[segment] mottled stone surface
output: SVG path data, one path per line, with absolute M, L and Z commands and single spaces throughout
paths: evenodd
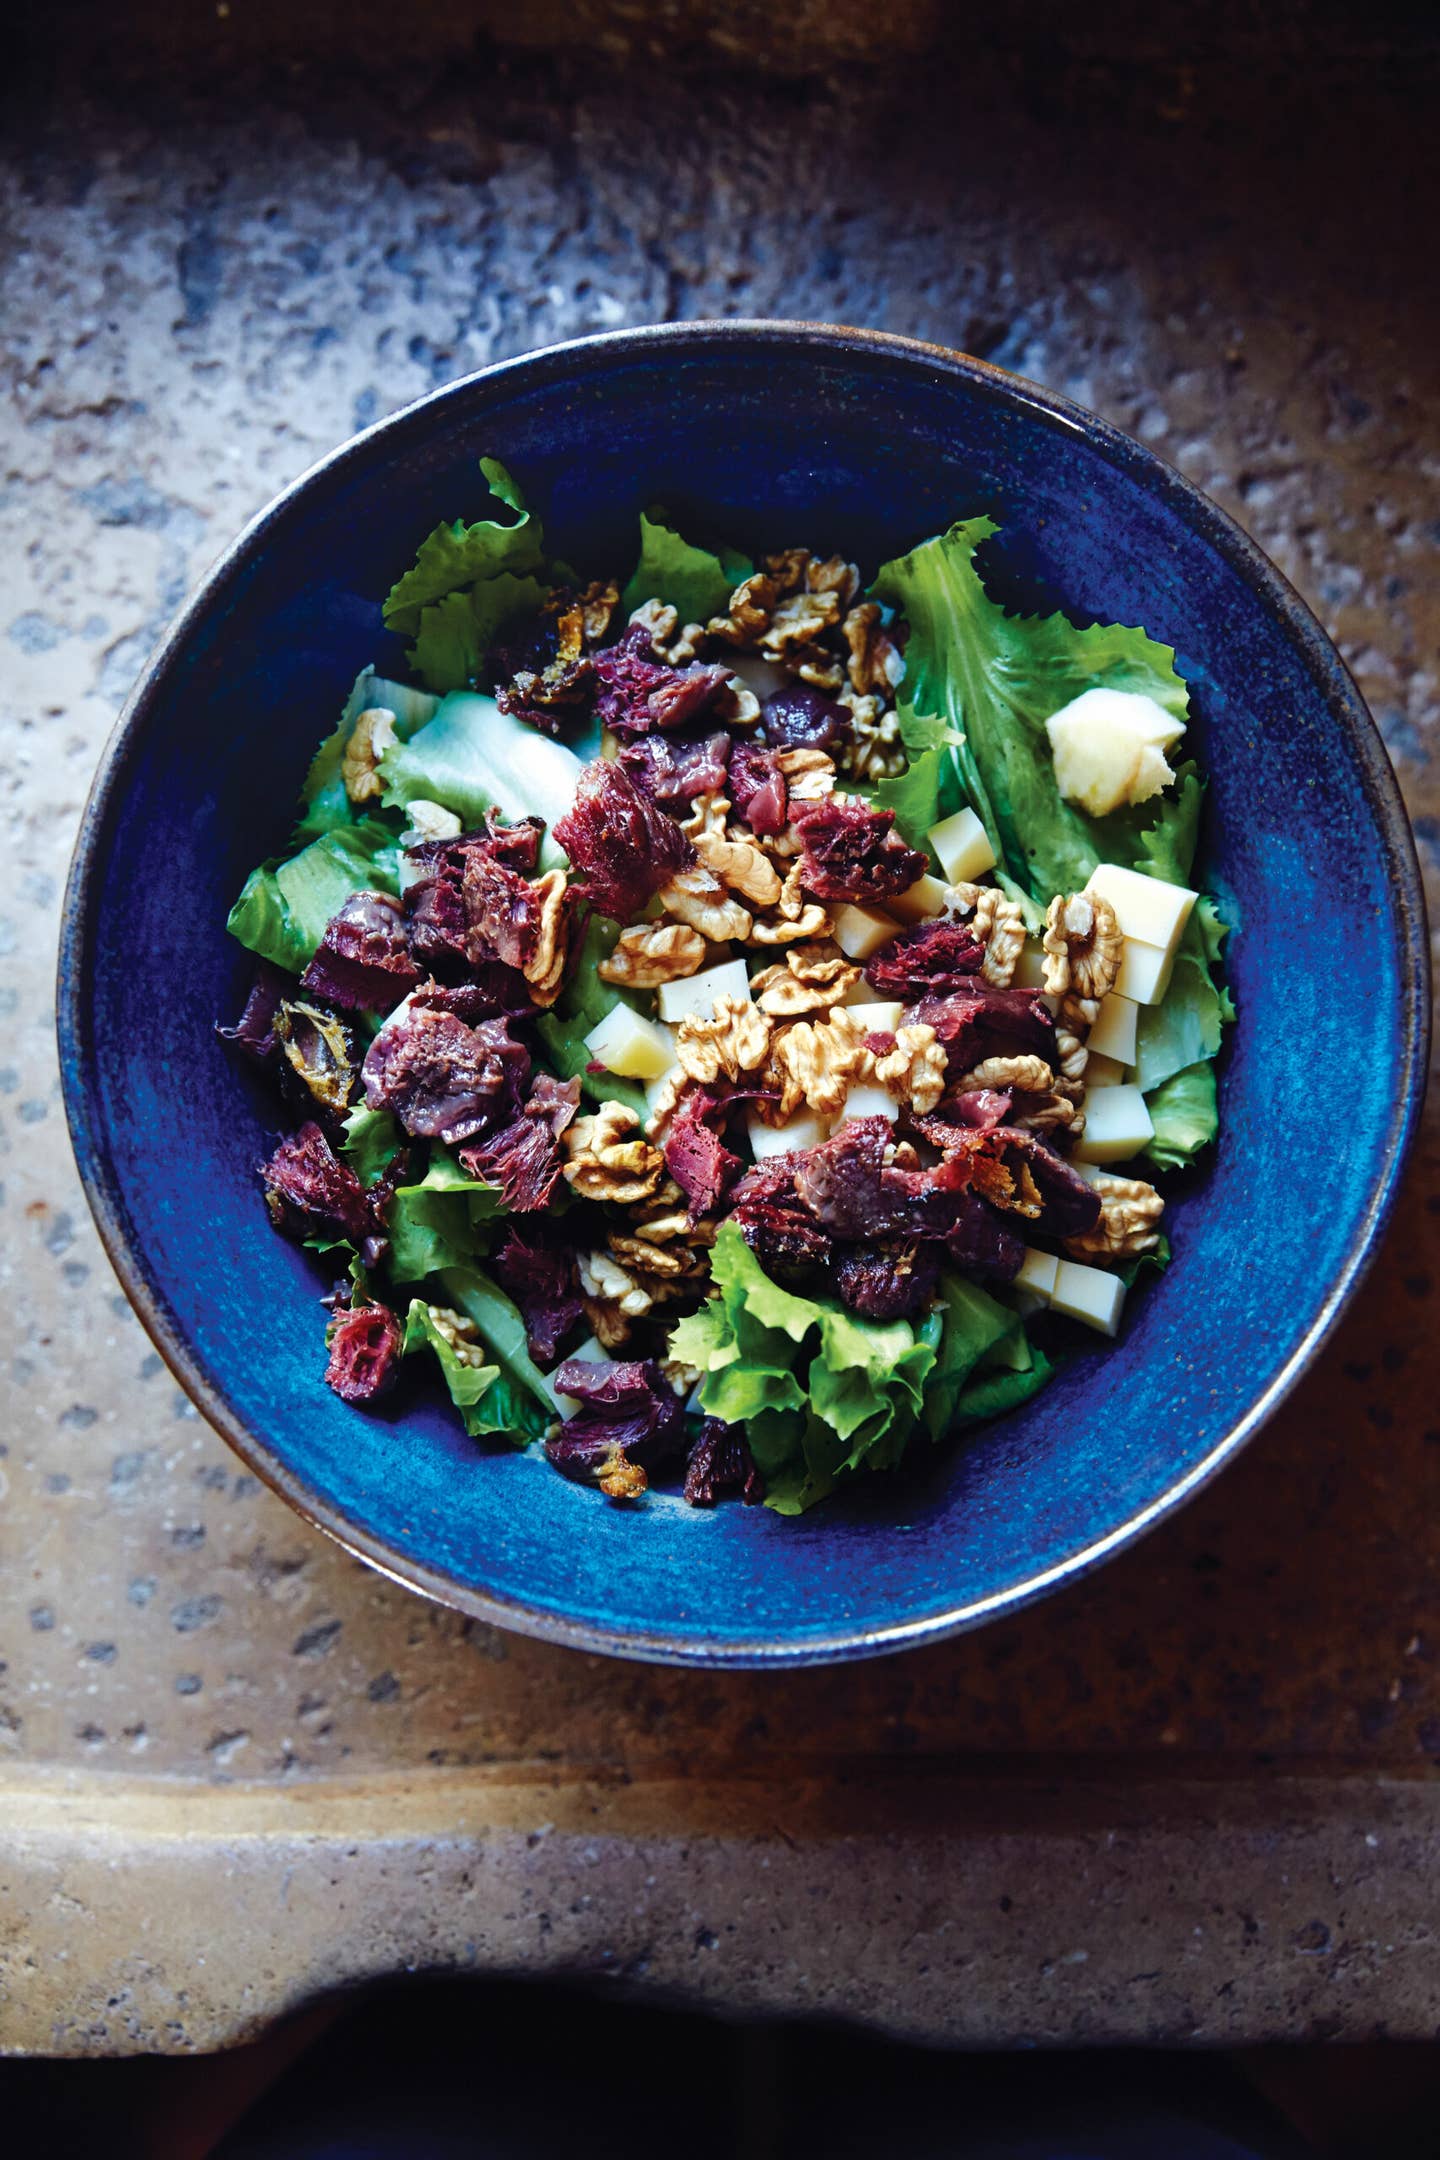
M 712 1678 L 612 1664 L 509 1637 L 426 1606 L 335 1552 L 245 1474 L 170 1383 L 107 1270 L 72 1170 L 55 1079 L 51 974 L 60 889 L 86 784 L 121 698 L 182 593 L 255 507 L 348 431 L 465 369 L 573 332 L 679 316 L 775 313 L 879 324 L 966 347 L 1071 393 L 1137 433 L 1236 511 L 1339 637 L 1398 763 L 1432 885 L 1440 866 L 1436 661 L 1440 635 L 1440 311 L 1421 269 L 1438 205 L 1426 144 L 1433 66 L 1160 72 L 1018 55 L 932 84 L 866 67 L 775 83 L 714 71 L 678 84 L 490 50 L 427 68 L 410 52 L 292 66 L 40 67 L 11 114 L 0 258 L 0 725 L 6 855 L 0 911 L 0 1134 L 9 1370 L 0 1422 L 0 1769 L 6 2045 L 92 2050 L 216 2045 L 332 1979 L 428 1961 L 616 1971 L 731 2003 L 833 2007 L 913 2030 L 990 2039 L 1433 2030 L 1440 2007 L 1430 1894 L 1440 1817 L 1440 1662 L 1432 1583 L 1440 1546 L 1440 1177 L 1433 1112 L 1384 1258 L 1321 1368 L 1238 1465 L 1139 1549 L 1032 1613 L 950 1645 L 848 1671 Z M 744 1789 L 797 1779 L 810 1797 L 767 1843 Z M 757 1841 L 789 1884 L 768 1935 L 755 1887 Z M 947 1983 L 921 1987 L 904 1945 L 943 1932 Z M 1014 1881 L 1043 1892 L 1066 1926 L 1013 1925 Z M 1344 1110 L 1344 1074 L 1317 1074 L 1317 1140 Z M 961 1764 L 966 1804 L 921 1822 L 914 1792 L 949 1791 Z M 1217 1783 L 1213 1808 L 1155 1795 L 1198 1775 Z M 587 1841 L 584 1779 L 605 1780 L 604 1834 Z M 1199 1950 L 1188 1932 L 1205 1902 L 1229 1917 Z M 583 1912 L 541 1945 L 530 1909 Z M 635 1833 L 614 1780 L 641 1795 Z

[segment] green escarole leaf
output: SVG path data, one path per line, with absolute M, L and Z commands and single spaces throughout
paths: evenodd
M 407 1355 L 428 1347 L 437 1357 L 452 1401 L 460 1409 L 465 1429 L 474 1436 L 495 1429 L 482 1415 L 477 1417 L 476 1412 L 501 1375 L 499 1365 L 486 1362 L 478 1364 L 461 1354 L 437 1324 L 432 1307 L 417 1297 L 409 1303 L 403 1342 L 403 1353 Z
M 350 1111 L 344 1121 L 345 1138 L 340 1149 L 363 1184 L 370 1185 L 388 1168 L 403 1144 L 403 1135 L 392 1113 L 384 1109 L 371 1109 L 361 1103 Z
M 364 890 L 398 892 L 398 850 L 396 833 L 378 820 L 368 819 L 324 833 L 288 860 L 267 862 L 252 872 L 227 919 L 227 930 L 249 949 L 292 973 L 302 973 L 317 949 L 329 920 L 352 893 Z
M 713 551 L 690 543 L 673 527 L 663 509 L 654 505 L 640 517 L 640 556 L 622 595 L 622 608 L 628 613 L 652 598 L 674 607 L 683 623 L 701 622 L 728 611 L 732 591 L 754 568 L 748 559 L 728 549 Z
M 441 694 L 472 688 L 489 648 L 509 622 L 537 611 L 548 589 L 535 578 L 505 572 L 477 583 L 468 590 L 450 593 L 421 609 L 418 636 L 407 657 L 430 690 Z
M 979 1373 L 962 1389 L 956 1406 L 955 1424 L 962 1427 L 1004 1415 L 1022 1406 L 1042 1390 L 1056 1369 L 1053 1363 L 1032 1346 L 1032 1365 L 1024 1370 L 988 1369 Z
M 1003 1341 L 1024 1333 L 1019 1315 L 961 1277 L 947 1273 L 940 1278 L 943 1307 L 942 1332 L 933 1374 L 924 1396 L 925 1424 L 933 1439 L 941 1439 L 956 1419 L 966 1383 L 975 1367 Z
M 500 1189 L 468 1175 L 456 1158 L 435 1148 L 423 1178 L 397 1188 L 385 1219 L 390 1246 L 388 1265 L 395 1280 L 416 1283 L 447 1268 L 469 1266 L 488 1246 L 487 1224 L 504 1209 Z
M 531 814 L 541 816 L 549 827 L 572 807 L 583 764 L 569 749 L 499 709 L 492 697 L 460 692 L 445 696 L 431 719 L 406 742 L 396 742 L 379 761 L 386 808 L 403 807 L 418 798 L 436 801 L 459 816 L 467 828 L 480 825 L 491 806 L 512 822 Z M 565 857 L 547 837 L 541 867 L 562 863 Z
M 356 822 L 358 813 L 347 796 L 342 775 L 342 758 L 356 719 L 363 710 L 379 707 L 394 713 L 399 738 L 406 739 L 434 715 L 438 700 L 424 691 L 378 676 L 370 665 L 359 673 L 335 730 L 325 739 L 312 760 L 301 794 L 302 814 L 295 829 L 295 839 L 304 843 L 332 830 Z
M 1174 1073 L 1146 1098 L 1155 1132 L 1143 1152 L 1158 1170 L 1181 1168 L 1193 1162 L 1199 1153 L 1217 1137 L 1218 1125 L 1216 1082 L 1213 1064 L 1207 1058 Z
M 482 1270 L 472 1266 L 445 1268 L 437 1278 L 441 1294 L 434 1299 L 460 1311 L 474 1322 L 481 1340 L 502 1371 L 485 1408 L 497 1421 L 479 1429 L 506 1433 L 521 1445 L 543 1434 L 555 1421 L 561 1410 L 549 1383 L 530 1357 L 523 1320 L 516 1306 Z
M 1047 617 L 1012 616 L 986 592 L 974 560 L 979 545 L 999 528 L 986 516 L 962 521 L 881 569 L 873 593 L 902 613 L 909 625 L 900 713 L 918 742 L 923 725 L 943 721 L 964 738 L 955 753 L 968 798 L 986 826 L 1001 868 L 1018 888 L 1043 904 L 1056 892 L 1080 890 L 1099 859 L 1140 865 L 1141 830 L 1182 814 L 1167 798 L 1153 815 L 1104 821 L 1105 829 L 1059 795 L 1044 722 L 1083 690 L 1099 686 L 1148 694 L 1180 720 L 1186 716 L 1188 692 L 1174 668 L 1174 652 L 1133 627 L 1100 625 L 1081 630 L 1060 613 Z
M 543 562 L 543 532 L 503 466 L 493 459 L 481 458 L 480 465 L 494 499 L 517 514 L 511 519 L 439 525 L 419 548 L 414 565 L 395 583 L 382 606 L 387 628 L 413 638 L 421 631 L 423 610 L 450 595 L 506 573 L 522 578 L 541 569 Z
M 1186 1068 L 1214 1057 L 1220 1046 L 1223 1023 L 1234 1018 L 1234 1005 L 1227 991 L 1217 986 L 1211 971 L 1226 932 L 1212 901 L 1202 896 L 1193 911 L 1177 952 L 1171 980 L 1160 1005 L 1140 1007 L 1137 1026 L 1136 1081 L 1147 1096 Z

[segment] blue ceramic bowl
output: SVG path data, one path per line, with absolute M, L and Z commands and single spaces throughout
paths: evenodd
M 68 897 L 58 1001 L 66 1096 L 78 1162 L 110 1256 L 154 1341 L 198 1406 L 243 1458 L 307 1518 L 388 1574 L 459 1609 L 564 1643 L 656 1660 L 771 1665 L 860 1656 L 933 1639 L 1009 1609 L 1082 1572 L 1165 1515 L 1239 1449 L 1314 1356 L 1375 1247 L 1420 1101 L 1428 1010 L 1423 908 L 1409 831 L 1383 747 L 1337 655 L 1292 591 L 1225 515 L 1142 448 L 1066 402 L 963 356 L 887 336 L 800 325 L 720 322 L 620 333 L 538 353 L 453 384 L 355 439 L 295 484 L 248 528 L 188 607 L 136 689 L 103 762 L 82 830 Z M 989 510 L 1004 528 L 989 574 L 1015 606 L 1143 625 L 1174 647 L 1193 692 L 1195 746 L 1212 780 L 1205 871 L 1236 928 L 1229 965 L 1241 1017 L 1220 1078 L 1224 1131 L 1214 1166 L 1173 1201 L 1174 1265 L 1134 1307 L 1122 1342 L 1083 1353 L 1031 1408 L 789 1522 L 760 1507 L 693 1511 L 665 1495 L 618 1510 L 528 1456 L 479 1450 L 439 1396 L 366 1415 L 346 1408 L 323 1386 L 318 1266 L 270 1231 L 254 1176 L 278 1121 L 211 1032 L 240 1006 L 252 963 L 223 931 L 226 909 L 256 858 L 282 847 L 306 762 L 362 664 L 404 665 L 381 625 L 379 597 L 429 529 L 481 501 L 479 454 L 497 454 L 521 479 L 557 549 L 589 569 L 626 561 L 638 507 L 657 499 L 756 550 L 801 540 L 876 565 L 960 516 Z M 1316 1076 L 1345 1076 L 1339 1113 L 1317 1111 Z

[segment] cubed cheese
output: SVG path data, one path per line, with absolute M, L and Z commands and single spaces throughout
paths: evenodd
M 747 1124 L 752 1153 L 757 1162 L 771 1156 L 820 1145 L 829 1135 L 830 1124 L 807 1110 L 797 1113 L 782 1128 L 767 1127 L 752 1110 L 748 1115 Z
M 1161 1002 L 1169 985 L 1173 964 L 1173 953 L 1128 937 L 1123 943 L 1121 960 L 1115 983 L 1115 994 L 1122 995 L 1140 1005 L 1153 1005 Z
M 1116 1086 L 1125 1083 L 1127 1067 L 1115 1060 L 1102 1054 L 1092 1052 L 1086 1063 L 1083 1077 L 1086 1088 L 1104 1088 Z
M 1184 726 L 1147 694 L 1095 687 L 1079 695 L 1045 722 L 1060 794 L 1096 817 L 1107 815 L 1124 804 L 1138 804 L 1156 795 L 1175 778 L 1163 754 L 1184 732 Z
M 967 807 L 940 822 L 929 831 L 927 839 L 951 885 L 973 881 L 995 866 L 996 858 L 983 824 L 973 809 Z
M 1127 1160 L 1140 1152 L 1153 1136 L 1153 1124 L 1140 1089 L 1131 1083 L 1087 1091 L 1084 1101 L 1085 1131 L 1074 1152 L 1078 1159 L 1098 1164 Z
M 1136 1062 L 1137 1002 L 1113 991 L 1101 1001 L 1098 1015 L 1086 1038 L 1089 1050 L 1128 1067 Z
M 897 1121 L 899 1113 L 898 1106 L 892 1097 L 881 1087 L 864 1084 L 852 1088 L 848 1091 L 837 1123 L 842 1124 L 850 1120 L 878 1116 Z
M 1013 1279 L 1016 1287 L 1029 1292 L 1043 1300 L 1048 1298 L 1053 1290 L 1058 1264 L 1057 1257 L 1034 1248 L 1026 1248 L 1020 1268 Z
M 1093 871 L 1084 890 L 1107 900 L 1115 913 L 1122 935 L 1161 949 L 1166 955 L 1174 952 L 1198 896 L 1197 892 L 1114 864 L 1102 863 Z
M 904 1008 L 899 1001 L 873 1001 L 868 991 L 865 996 L 853 995 L 844 1000 L 846 1008 L 867 1032 L 894 1032 L 900 1026 Z M 857 992 L 865 989 L 864 984 L 856 986 Z
M 890 911 L 904 923 L 910 924 L 939 916 L 945 911 L 949 888 L 937 877 L 927 874 L 889 902 Z
M 733 960 L 691 976 L 661 985 L 658 994 L 659 1017 L 664 1022 L 674 1025 L 687 1016 L 710 1017 L 720 996 L 729 995 L 748 1001 L 750 997 L 748 972 L 744 960 Z
M 1055 1286 L 1050 1299 L 1051 1309 L 1082 1322 L 1111 1338 L 1117 1334 L 1125 1297 L 1125 1286 L 1117 1274 L 1064 1259 L 1058 1266 Z
M 676 1040 L 670 1029 L 639 1014 L 623 1002 L 616 1005 L 584 1038 L 593 1060 L 617 1075 L 653 1080 L 665 1075 L 676 1061 Z
M 1027 939 L 1019 958 L 1012 980 L 1012 987 L 1041 991 L 1044 986 L 1044 956 L 1039 940 Z
M 900 926 L 894 919 L 873 909 L 845 902 L 836 908 L 832 916 L 832 929 L 835 940 L 848 958 L 862 963 L 897 934 Z
M 666 1090 L 672 1078 L 683 1078 L 682 1070 L 677 1062 L 672 1064 L 665 1073 L 645 1083 L 644 1092 L 648 1108 L 652 1116 L 662 1095 Z

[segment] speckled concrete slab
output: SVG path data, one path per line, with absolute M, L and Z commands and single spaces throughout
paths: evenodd
M 4 1264 L 11 1353 L 0 1460 L 0 2044 L 71 2052 L 220 2046 L 314 1990 L 378 1971 L 434 1964 L 614 1975 L 733 2007 L 819 2008 L 964 2041 L 1434 2031 L 1440 2018 L 1431 1885 L 1440 1830 L 1440 1684 L 1433 1585 L 1440 1535 L 1437 1129 L 1433 1114 L 1384 1258 L 1321 1370 L 1232 1471 L 1142 1547 L 1045 1607 L 952 1645 L 848 1671 L 707 1676 L 621 1666 L 511 1638 L 431 1608 L 347 1561 L 243 1473 L 167 1379 L 107 1270 L 72 1172 L 55 1079 L 51 978 L 58 903 L 75 823 L 100 745 L 134 673 L 185 589 L 261 500 L 354 427 L 463 370 L 573 332 L 680 315 L 781 313 L 880 324 L 967 347 L 1071 393 L 1137 433 L 1231 507 L 1308 596 L 1349 656 L 1399 766 L 1434 890 L 1440 810 L 1435 774 L 1440 448 L 1435 297 L 1416 274 L 1437 205 L 1424 142 L 1426 66 L 1277 83 L 1255 68 L 1137 82 L 1103 64 L 974 68 L 929 90 L 857 66 L 783 83 L 715 73 L 687 83 L 493 51 L 428 69 L 406 55 L 348 63 L 54 71 L 12 117 L 0 281 L 3 782 L 7 838 L 0 946 Z M 1317 1073 L 1317 1134 L 1344 1111 L 1344 1075 Z

